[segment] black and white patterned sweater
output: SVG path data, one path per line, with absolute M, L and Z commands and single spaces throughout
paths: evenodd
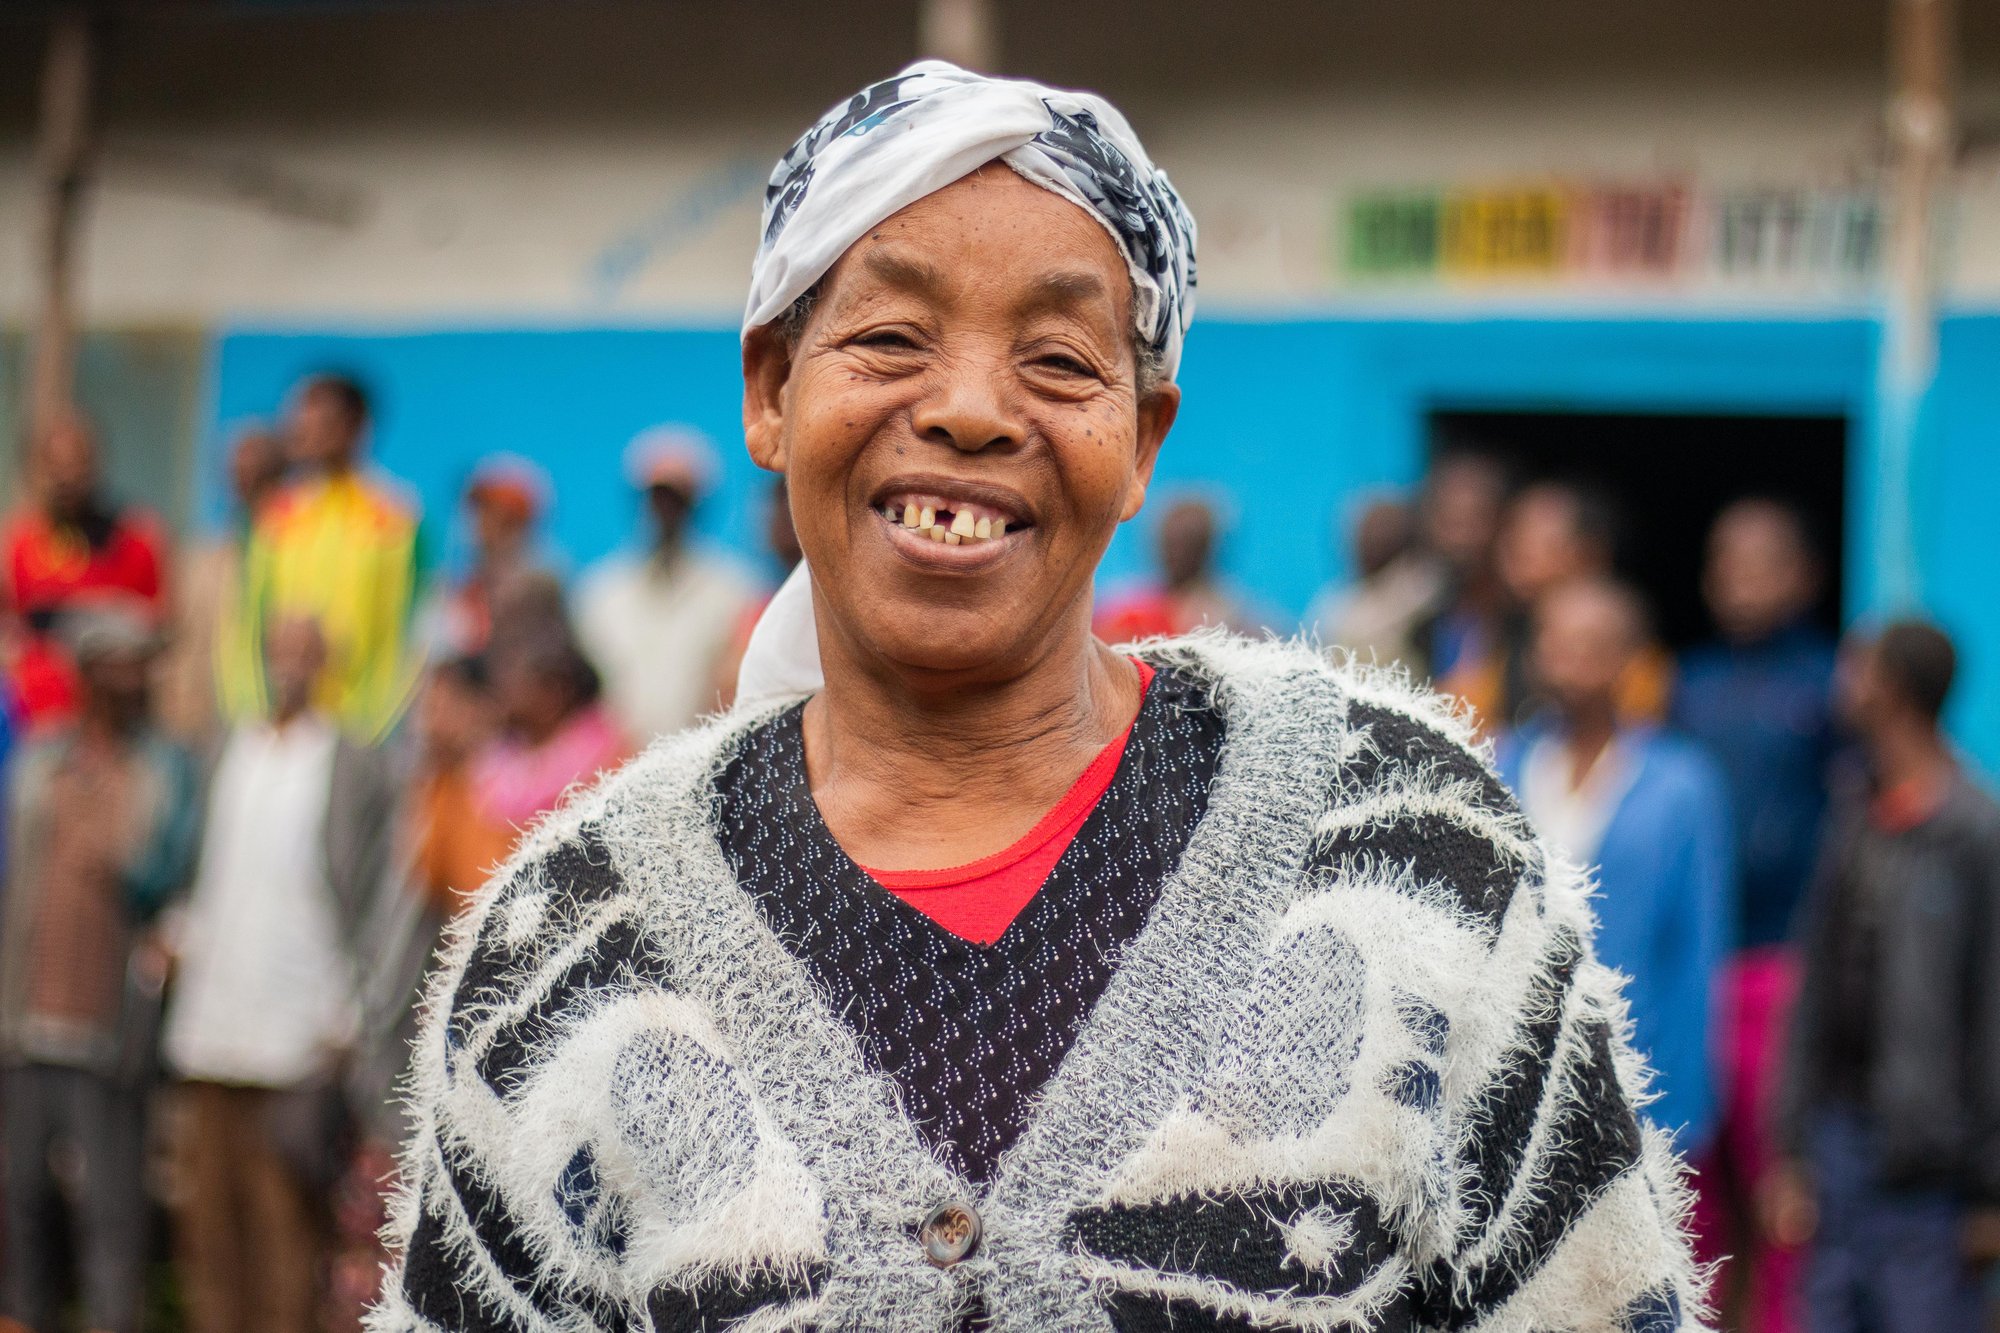
M 1637 1117 L 1645 1076 L 1629 1047 L 1616 977 L 1593 960 L 1584 877 L 1546 852 L 1453 715 L 1432 697 L 1289 646 L 1205 636 L 1148 647 L 1143 654 L 1220 716 L 1220 753 L 1200 816 L 1140 923 L 1119 933 L 1096 1001 L 1080 1012 L 986 1176 L 937 1146 L 856 1014 L 797 936 L 811 921 L 774 922 L 720 824 L 726 775 L 786 714 L 730 715 L 653 748 L 540 828 L 469 913 L 434 980 L 412 1081 L 417 1118 L 392 1226 L 400 1255 L 368 1326 L 377 1333 L 642 1333 L 646 1330 L 946 1330 L 975 1321 L 999 1330 L 1678 1330 L 1696 1328 L 1697 1282 L 1682 1234 L 1680 1169 L 1663 1137 Z M 928 1263 L 918 1230 L 939 1204 L 963 1199 L 984 1219 L 978 1247 L 953 1267 Z

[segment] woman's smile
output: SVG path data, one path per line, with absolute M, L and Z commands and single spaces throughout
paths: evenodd
M 878 489 L 870 507 L 891 550 L 922 569 L 942 573 L 968 573 L 985 571 L 1027 545 L 1035 525 L 1032 506 L 1015 492 L 987 483 L 962 482 L 936 476 L 899 478 Z

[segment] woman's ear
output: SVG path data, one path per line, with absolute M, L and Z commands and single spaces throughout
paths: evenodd
M 1138 408 L 1136 465 L 1120 517 L 1121 522 L 1129 520 L 1138 514 L 1143 506 L 1161 447 L 1177 416 L 1181 395 L 1178 384 L 1163 381 L 1142 399 Z
M 742 354 L 744 386 L 743 419 L 746 444 L 753 461 L 760 467 L 777 473 L 785 470 L 784 430 L 784 393 L 792 367 L 791 350 L 775 324 L 766 324 L 752 330 L 744 341 Z

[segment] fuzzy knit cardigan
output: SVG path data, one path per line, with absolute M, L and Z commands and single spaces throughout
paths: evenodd
M 1411 1329 L 1672 1331 L 1698 1327 L 1699 1285 L 1682 1231 L 1681 1171 L 1665 1138 L 1639 1117 L 1646 1075 L 1630 1048 L 1617 977 L 1593 960 L 1586 879 L 1541 845 L 1460 720 L 1434 697 L 1292 646 L 1206 636 L 1149 645 L 1140 654 L 1205 682 L 1226 729 L 1205 817 L 989 1185 L 975 1187 L 926 1150 L 892 1087 L 733 878 L 718 844 L 716 774 L 772 710 L 733 713 L 656 745 L 540 827 L 469 912 L 432 984 L 413 1074 L 414 1131 L 390 1228 L 400 1253 L 367 1326 L 376 1333 L 641 1333 L 645 1330 L 947 1330 L 975 1309 L 993 1330 Z M 985 1233 L 968 1259 L 942 1270 L 927 1263 L 916 1232 L 948 1200 L 973 1201 Z

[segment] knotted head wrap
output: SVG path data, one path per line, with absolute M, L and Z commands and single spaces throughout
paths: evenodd
M 1135 333 L 1163 379 L 1175 378 L 1194 305 L 1196 225 L 1164 173 L 1155 168 L 1122 114 L 1101 97 L 1025 81 L 987 78 L 942 61 L 920 61 L 834 106 L 786 152 L 769 179 L 742 334 L 781 318 L 822 279 L 849 247 L 893 214 L 995 160 L 1078 206 L 1104 226 L 1126 261 L 1133 285 Z M 737 699 L 744 704 L 816 691 L 822 684 L 807 567 L 801 561 L 754 628 L 739 674 Z
M 818 282 L 848 248 L 892 214 L 995 160 L 1086 210 L 1104 226 L 1125 257 L 1134 285 L 1136 330 L 1168 380 L 1177 372 L 1183 336 L 1193 314 L 1195 224 L 1164 173 L 1155 168 L 1121 113 L 1095 94 L 1053 89 L 1030 81 L 990 79 L 934 59 L 917 63 L 828 110 L 781 158 L 766 189 L 762 229 L 744 321 L 744 334 L 779 317 Z

